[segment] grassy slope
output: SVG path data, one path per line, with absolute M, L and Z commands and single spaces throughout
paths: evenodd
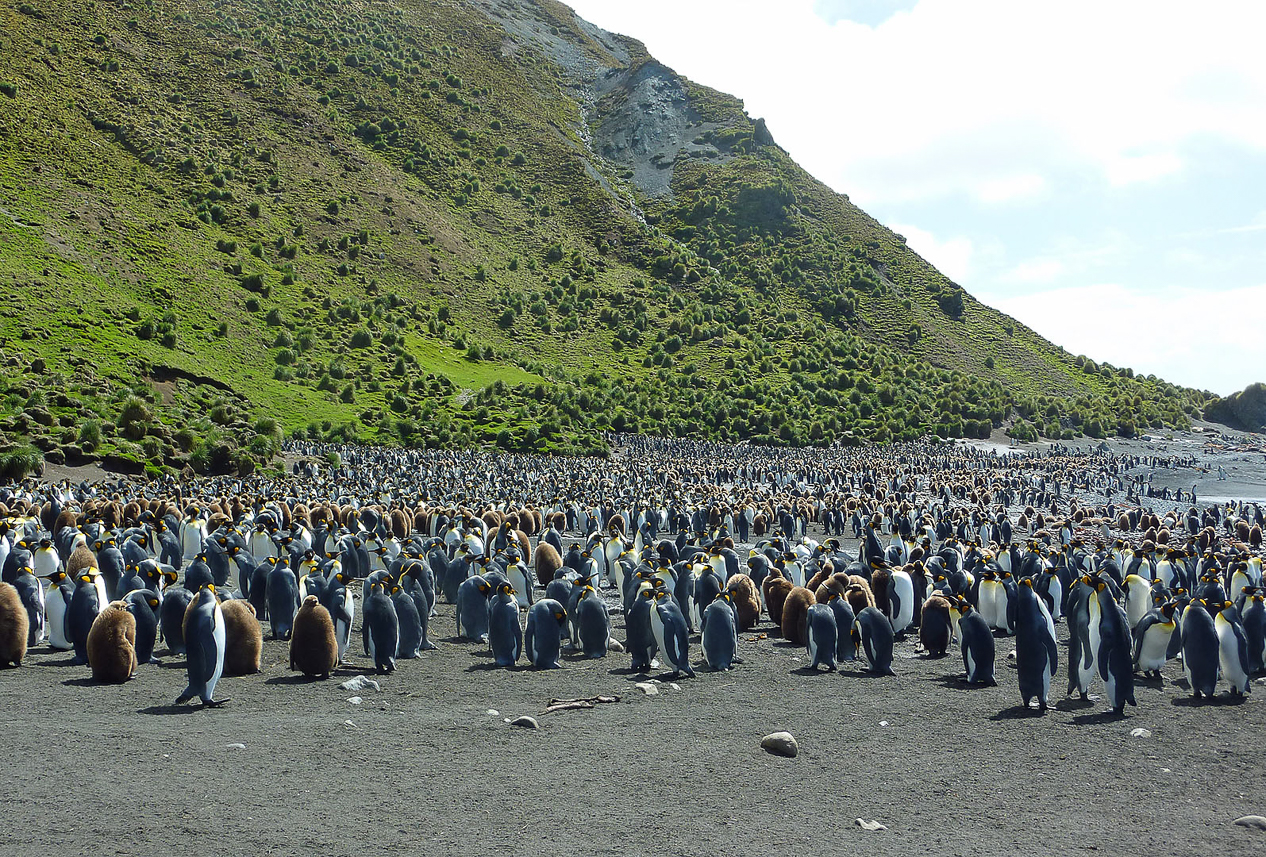
M 75 456 L 80 422 L 95 415 L 105 435 L 90 451 L 158 463 L 206 465 L 207 440 L 235 448 L 259 434 L 254 457 L 266 458 L 277 430 L 432 444 L 490 442 L 537 449 L 598 448 L 604 427 L 772 439 L 825 440 L 849 430 L 880 439 L 971 419 L 1001 419 L 1015 405 L 1044 407 L 1038 396 L 1108 418 L 1113 396 L 1134 395 L 1162 405 L 1147 421 L 1180 422 L 1203 398 L 1155 384 L 1084 372 L 1040 337 L 966 297 L 962 320 L 949 320 L 932 295 L 945 279 L 870 218 L 805 174 L 775 148 L 751 146 L 721 167 L 678 166 L 671 198 L 645 202 L 653 226 L 641 225 L 605 188 L 633 193 L 614 167 L 590 156 L 578 134 L 584 119 L 557 69 L 531 46 L 509 39 L 496 21 L 464 3 L 362 3 L 158 0 L 150 4 L 45 2 L 36 7 L 2 0 L 8 94 L 0 94 L 0 332 L 7 361 L 6 434 Z M 789 214 L 748 223 L 740 212 L 710 218 L 701 231 L 745 236 L 708 262 L 704 236 L 683 237 L 683 209 L 705 190 L 778 180 L 794 189 Z M 858 296 L 852 319 L 828 323 L 814 309 L 860 268 L 887 272 L 878 289 Z M 733 99 L 692 86 L 694 109 L 750 138 L 751 124 Z M 613 61 L 557 4 L 544 3 L 532 14 L 606 65 Z M 662 359 L 669 324 L 709 305 L 717 309 L 671 359 Z M 811 259 L 790 281 L 773 274 L 770 246 Z M 290 377 L 275 378 L 279 333 L 292 340 Z M 126 432 L 122 409 L 138 395 L 145 411 Z M 846 399 L 866 371 L 873 381 L 855 403 Z M 684 262 L 686 276 L 655 266 L 656 259 Z M 746 325 L 727 316 L 738 303 L 750 309 Z M 39 428 L 41 406 L 63 427 Z M 351 346 L 360 328 L 370 332 L 368 347 Z M 907 334 L 913 320 L 924 332 L 913 344 Z M 643 330 L 616 345 L 634 323 Z

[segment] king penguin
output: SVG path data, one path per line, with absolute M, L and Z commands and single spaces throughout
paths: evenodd
M 1176 628 L 1175 615 L 1177 603 L 1170 601 L 1147 613 L 1140 621 L 1134 633 L 1134 669 L 1142 672 L 1145 676 L 1155 678 L 1162 681 L 1160 670 L 1167 661 L 1171 639 Z
M 567 617 L 562 604 L 556 600 L 547 598 L 538 601 L 529 609 L 524 643 L 528 660 L 536 669 L 552 669 L 561 667 L 558 660 L 561 650 L 561 632 Z
M 957 596 L 958 625 L 961 650 L 967 683 L 996 686 L 995 671 L 995 660 L 996 648 L 992 631 L 983 618 L 964 597 Z
M 855 613 L 847 598 L 837 592 L 831 592 L 826 602 L 835 615 L 837 633 L 836 654 L 836 663 L 850 662 L 854 660 L 856 651 L 852 638 L 852 627 L 855 620 Z
M 672 674 L 674 678 L 684 675 L 694 677 L 695 674 L 689 662 L 688 628 L 684 616 L 676 602 L 666 591 L 662 590 L 656 592 L 655 610 L 650 615 L 652 630 L 657 645 L 674 669 Z
M 481 642 L 487 642 L 488 628 L 488 600 L 492 592 L 492 586 L 484 577 L 478 575 L 464 579 L 458 588 L 456 603 L 456 619 L 458 636 Z
M 815 603 L 809 607 L 806 632 L 806 649 L 811 662 L 808 668 L 815 671 L 822 665 L 829 671 L 836 670 L 835 657 L 837 642 L 837 628 L 834 613 L 830 606 L 824 603 Z
M 852 630 L 854 649 L 864 651 L 872 674 L 896 676 L 892 666 L 894 638 L 892 627 L 886 615 L 876 607 L 868 606 L 856 614 Z
M 1183 669 L 1194 698 L 1198 699 L 1202 696 L 1212 699 L 1214 695 L 1218 676 L 1220 652 L 1220 642 L 1215 622 L 1203 601 L 1194 598 L 1183 611 L 1181 624 L 1182 654 Z
M 496 667 L 513 667 L 522 653 L 523 645 L 522 629 L 519 623 L 519 604 L 515 596 L 515 588 L 509 583 L 501 583 L 488 605 L 488 642 Z
M 655 603 L 655 589 L 648 586 L 638 591 L 626 618 L 627 649 L 631 657 L 631 669 L 635 672 L 648 672 L 652 669 L 655 656 L 659 649 L 652 629 L 651 618 Z
M 86 570 L 78 576 L 66 614 L 66 629 L 68 638 L 74 650 L 73 664 L 88 664 L 87 651 L 87 639 L 94 621 L 105 605 L 101 599 L 92 574 Z
M 605 603 L 592 586 L 586 586 L 577 602 L 575 620 L 578 639 L 582 651 L 586 658 L 596 659 L 605 657 L 609 647 L 611 623 Z
M 1019 689 L 1025 708 L 1035 697 L 1038 702 L 1039 710 L 1044 712 L 1048 706 L 1050 681 L 1058 666 L 1058 651 L 1053 622 L 1045 606 L 1034 590 L 1032 580 L 1026 577 L 1018 588 L 1016 614 L 1016 654 Z
M 399 623 L 394 604 L 386 593 L 383 583 L 376 582 L 372 584 L 369 596 L 365 601 L 363 609 L 363 642 L 365 654 L 371 658 L 377 671 L 383 674 L 393 672 L 396 666 L 396 654 L 399 637 Z
M 1246 601 L 1242 616 L 1245 633 L 1250 674 L 1256 675 L 1266 669 L 1266 602 L 1266 598 L 1260 590 L 1252 593 Z
M 737 643 L 736 612 L 733 606 L 731 592 L 727 590 L 718 595 L 704 611 L 702 617 L 701 648 L 705 661 L 712 670 L 730 670 L 735 663 L 741 662 L 737 655 Z
M 206 707 L 217 707 L 229 699 L 214 700 L 215 687 L 223 673 L 226 643 L 225 623 L 213 584 L 208 583 L 203 586 L 194 597 L 186 611 L 183 623 L 183 637 L 186 650 L 188 685 L 175 702 L 179 706 L 197 695 Z
M 1229 683 L 1231 696 L 1241 696 L 1250 693 L 1250 671 L 1246 636 L 1241 617 L 1231 601 L 1224 601 L 1214 620 L 1219 642 L 1219 664 L 1223 676 Z
M 1094 584 L 1100 609 L 1100 630 L 1099 649 L 1095 657 L 1100 676 L 1104 682 L 1113 713 L 1119 716 L 1123 715 L 1125 704 L 1137 705 L 1134 695 L 1133 648 L 1129 625 L 1125 611 L 1118 605 L 1104 580 L 1100 579 Z

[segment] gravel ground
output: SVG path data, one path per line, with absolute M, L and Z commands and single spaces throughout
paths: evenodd
M 22 762 L 8 769 L 5 854 L 136 853 L 361 853 L 389 849 L 440 854 L 521 853 L 793 854 L 865 851 L 878 854 L 1013 854 L 1022 846 L 1046 853 L 1125 852 L 1146 843 L 1148 853 L 1260 853 L 1266 835 L 1231 824 L 1240 815 L 1266 812 L 1263 687 L 1239 705 L 1223 692 L 1214 703 L 1191 704 L 1175 663 L 1165 671 L 1165 685 L 1140 684 L 1137 708 L 1118 721 L 1103 702 L 1061 701 L 1043 716 L 1021 709 L 1008 640 L 999 640 L 998 688 L 963 687 L 959 652 L 938 660 L 919 656 L 913 638 L 897 644 L 896 678 L 872 678 L 850 667 L 840 674 L 806 672 L 805 652 L 771 636 L 769 623 L 741 636 L 742 666 L 675 683 L 665 674 L 655 696 L 639 691 L 626 654 L 591 662 L 566 657 L 562 671 L 494 670 L 484 647 L 453 639 L 452 607 L 443 604 L 431 630 L 441 649 L 406 662 L 354 705 L 338 683 L 368 670 L 349 667 L 327 682 L 310 682 L 287 671 L 287 643 L 266 641 L 262 674 L 223 680 L 217 693 L 232 700 L 214 711 L 170 705 L 184 685 L 183 659 L 168 656 L 123 686 L 98 686 L 64 654 L 36 649 L 22 669 L 0 673 L 10 756 Z M 763 734 L 787 729 L 799 740 L 800 756 L 780 759 L 759 749 Z M 543 714 L 550 700 L 618 695 L 618 703 Z M 540 730 L 513 729 L 504 720 L 526 714 L 539 718 Z M 857 818 L 882 822 L 889 829 L 870 833 L 855 826 Z M 1051 699 L 1066 681 L 1062 659 Z

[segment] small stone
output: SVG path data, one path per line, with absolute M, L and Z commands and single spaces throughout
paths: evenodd
M 1009 661 L 1015 661 L 1017 657 L 1017 653 L 1016 650 L 1011 650 L 1007 657 Z
M 524 715 L 516 718 L 509 722 L 512 727 L 518 727 L 528 729 L 539 729 L 539 722 L 532 716 Z
M 646 695 L 649 696 L 659 695 L 659 688 L 654 684 L 650 682 L 638 682 L 634 685 Z
M 381 687 L 378 682 L 363 675 L 358 675 L 340 684 L 341 689 L 354 693 L 363 692 L 370 689 L 377 691 L 381 691 Z
M 875 832 L 880 831 L 887 830 L 886 825 L 874 820 L 866 820 L 859 818 L 857 818 L 854 823 L 859 827 L 864 830 Z
M 344 721 L 344 725 L 349 728 L 355 728 L 354 722 L 349 719 Z
M 226 749 L 235 750 L 246 750 L 246 745 L 242 743 L 230 743 L 225 745 Z
M 624 645 L 614 638 L 609 638 L 607 647 L 608 651 L 614 653 L 623 653 L 626 651 Z
M 1240 826 L 1261 831 L 1266 831 L 1266 817 L 1259 815 L 1246 815 L 1235 820 L 1234 824 Z
M 1130 736 L 1136 738 L 1150 738 L 1152 734 L 1150 730 L 1143 728 L 1136 728 L 1130 731 Z
M 671 689 L 676 690 L 681 690 L 680 685 L 675 682 L 670 682 L 668 685 Z
M 879 724 L 881 727 L 885 727 L 889 726 L 889 721 L 885 720 L 881 720 Z
M 363 698 L 360 696 L 354 696 L 347 699 L 347 702 L 354 705 L 358 705 L 363 702 Z
M 765 736 L 761 742 L 761 748 L 772 754 L 792 758 L 798 756 L 798 742 L 789 732 L 779 731 Z
M 486 713 L 487 715 L 492 717 L 496 717 L 500 716 L 500 712 L 495 709 L 488 709 Z

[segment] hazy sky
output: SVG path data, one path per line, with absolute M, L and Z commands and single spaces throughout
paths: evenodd
M 983 301 L 1008 312 L 1070 351 L 1224 395 L 1266 377 L 1266 61 L 1266 2 L 1122 2 L 943 0 L 577 0 L 571 4 L 586 20 L 642 40 L 659 60 L 699 82 L 741 97 L 752 117 L 765 117 L 775 140 L 809 171 L 908 239 L 910 246 Z

